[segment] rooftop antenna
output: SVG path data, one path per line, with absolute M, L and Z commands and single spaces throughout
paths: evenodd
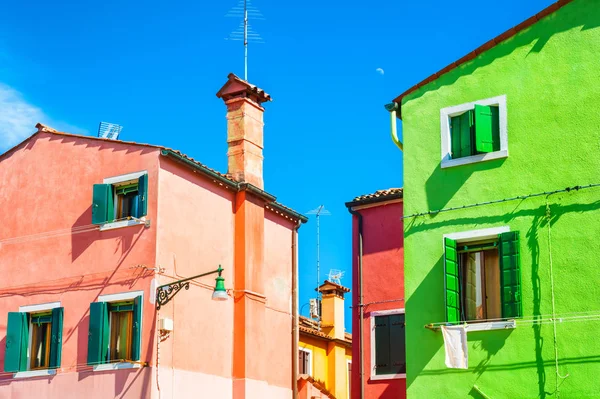
M 333 269 L 331 269 L 328 276 L 328 280 L 336 284 L 341 285 L 341 279 L 345 273 L 341 270 Z
M 251 4 L 251 0 L 239 0 L 238 4 L 229 11 L 225 16 L 230 17 L 243 18 L 238 28 L 230 33 L 226 40 L 243 41 L 244 49 L 244 80 L 248 81 L 248 45 L 249 41 L 257 43 L 264 43 L 262 37 L 256 32 L 252 30 L 249 21 L 249 16 L 254 20 L 264 20 L 264 17 L 260 11 Z
M 98 130 L 98 138 L 106 138 L 110 139 L 117 140 L 122 128 L 120 125 L 106 122 L 100 122 Z
M 324 205 L 320 205 L 319 207 L 308 212 L 307 214 L 316 216 L 317 234 L 317 301 L 321 301 L 320 290 L 320 245 L 320 216 L 328 216 L 332 214 L 329 211 L 325 209 Z M 319 331 L 320 327 L 321 318 L 320 311 L 319 313 L 318 321 L 319 325 Z

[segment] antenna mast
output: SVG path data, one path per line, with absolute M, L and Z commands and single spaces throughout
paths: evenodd
M 313 214 L 316 216 L 317 234 L 317 263 L 316 261 L 317 269 L 317 300 L 319 301 L 321 300 L 320 295 L 320 288 L 319 288 L 321 284 L 320 279 L 320 216 L 328 216 L 332 214 L 329 211 L 325 209 L 324 205 L 320 205 L 319 207 L 306 213 L 308 214 Z M 319 328 L 320 330 L 321 315 L 319 312 L 318 323 L 319 321 Z
M 242 41 L 244 46 L 244 80 L 248 81 L 248 46 L 249 42 L 264 43 L 264 42 L 260 35 L 252 30 L 249 21 L 249 17 L 251 17 L 255 20 L 264 20 L 263 16 L 258 9 L 252 6 L 251 0 L 240 0 L 237 5 L 230 10 L 226 15 L 226 17 L 242 17 L 242 21 L 236 30 L 232 31 L 227 39 L 225 40 Z

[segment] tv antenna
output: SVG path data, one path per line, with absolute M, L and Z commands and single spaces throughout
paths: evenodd
M 343 277 L 344 273 L 342 270 L 332 269 L 331 269 L 329 273 L 328 280 L 339 285 L 341 285 L 341 278 Z
M 248 45 L 249 41 L 257 43 L 264 43 L 264 41 L 260 35 L 251 28 L 249 21 L 250 16 L 254 20 L 264 20 L 265 18 L 259 10 L 251 4 L 251 0 L 239 0 L 238 4 L 229 11 L 225 16 L 230 17 L 242 18 L 240 25 L 233 31 L 229 35 L 225 40 L 239 41 L 243 41 L 244 49 L 244 80 L 248 81 Z
M 117 124 L 104 122 L 100 122 L 98 130 L 98 138 L 106 138 L 110 139 L 117 140 L 120 133 L 123 127 Z
M 320 262 L 320 216 L 329 216 L 332 214 L 327 210 L 325 208 L 323 204 L 318 207 L 306 213 L 308 214 L 316 216 L 317 234 L 317 300 L 319 301 L 321 300 L 320 295 Z M 320 314 L 319 316 L 319 326 L 320 324 Z

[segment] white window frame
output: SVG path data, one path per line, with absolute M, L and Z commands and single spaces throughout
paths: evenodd
M 143 303 L 144 291 L 131 291 L 122 293 L 101 295 L 96 302 L 117 302 L 135 299 L 136 297 L 141 296 L 141 308 L 140 310 L 143 316 Z M 141 363 L 120 362 L 116 363 L 100 364 L 93 367 L 93 371 L 102 371 L 124 369 L 141 368 Z M 142 315 L 140 326 L 140 335 L 143 331 L 143 317 Z M 109 335 L 110 337 L 110 330 Z M 141 354 L 141 347 L 140 352 Z
M 373 311 L 369 313 L 371 328 L 371 336 L 370 343 L 371 361 L 370 380 L 376 381 L 377 380 L 402 379 L 406 378 L 406 373 L 394 374 L 385 374 L 377 375 L 375 367 L 376 366 L 375 333 L 375 316 L 382 316 L 400 314 L 405 314 L 405 308 L 399 308 L 397 309 L 378 311 Z
M 29 332 L 27 352 L 27 371 L 21 371 L 13 374 L 13 378 L 25 378 L 55 375 L 58 371 L 55 369 L 48 369 L 30 370 L 31 347 L 32 341 L 32 333 L 31 322 L 29 322 Z M 35 313 L 50 310 L 61 307 L 61 301 L 53 302 L 33 305 L 21 306 L 19 308 L 19 313 Z
M 311 349 L 305 348 L 299 348 L 299 352 L 300 351 L 307 353 L 308 353 L 308 357 L 309 371 L 308 375 L 311 376 L 313 376 L 313 352 Z
M 457 232 L 443 235 L 442 244 L 442 251 L 445 252 L 445 247 L 444 242 L 446 237 L 447 238 L 454 240 L 459 244 L 464 244 L 469 242 L 490 239 L 497 239 L 498 235 L 503 233 L 510 232 L 510 226 L 500 226 L 491 228 Z M 509 328 L 516 328 L 516 324 L 515 320 L 508 320 L 504 321 L 478 322 L 465 323 L 467 332 L 497 330 L 501 330 Z M 445 278 L 444 279 L 444 293 L 446 290 Z
M 441 168 L 446 168 L 508 157 L 507 111 L 506 102 L 506 94 L 494 97 L 444 108 L 440 110 L 441 136 Z M 467 111 L 474 109 L 475 105 L 493 105 L 499 107 L 499 122 L 500 144 L 500 150 L 489 153 L 475 155 L 453 159 L 451 157 L 451 142 L 450 121 L 451 117 L 459 115 Z
M 148 175 L 147 169 L 142 171 L 134 172 L 122 175 L 106 178 L 102 179 L 104 184 L 109 184 L 116 186 L 136 181 L 143 175 Z M 125 220 L 114 222 L 105 223 L 100 226 L 100 231 L 104 231 L 136 225 L 145 224 L 146 217 L 145 216 L 138 220 L 135 219 L 131 220 Z M 114 213 L 113 218 L 116 218 L 117 206 L 116 208 L 117 200 L 117 195 L 113 194 Z

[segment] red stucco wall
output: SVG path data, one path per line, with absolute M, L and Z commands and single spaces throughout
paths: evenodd
M 363 331 L 364 387 L 365 399 L 406 398 L 406 388 L 405 379 L 371 380 L 371 373 L 372 368 L 371 359 L 371 312 L 404 308 L 403 226 L 401 218 L 402 214 L 402 202 L 395 202 L 367 207 L 358 211 L 363 217 L 363 289 L 364 317 Z M 352 398 L 360 398 L 360 382 L 359 365 L 360 357 L 358 338 L 359 326 L 358 249 L 358 217 L 353 215 L 352 241 L 353 245 L 353 285 L 352 290 L 353 312 L 352 322 L 353 328 L 353 337 Z M 370 303 L 394 300 L 386 303 L 374 304 Z

